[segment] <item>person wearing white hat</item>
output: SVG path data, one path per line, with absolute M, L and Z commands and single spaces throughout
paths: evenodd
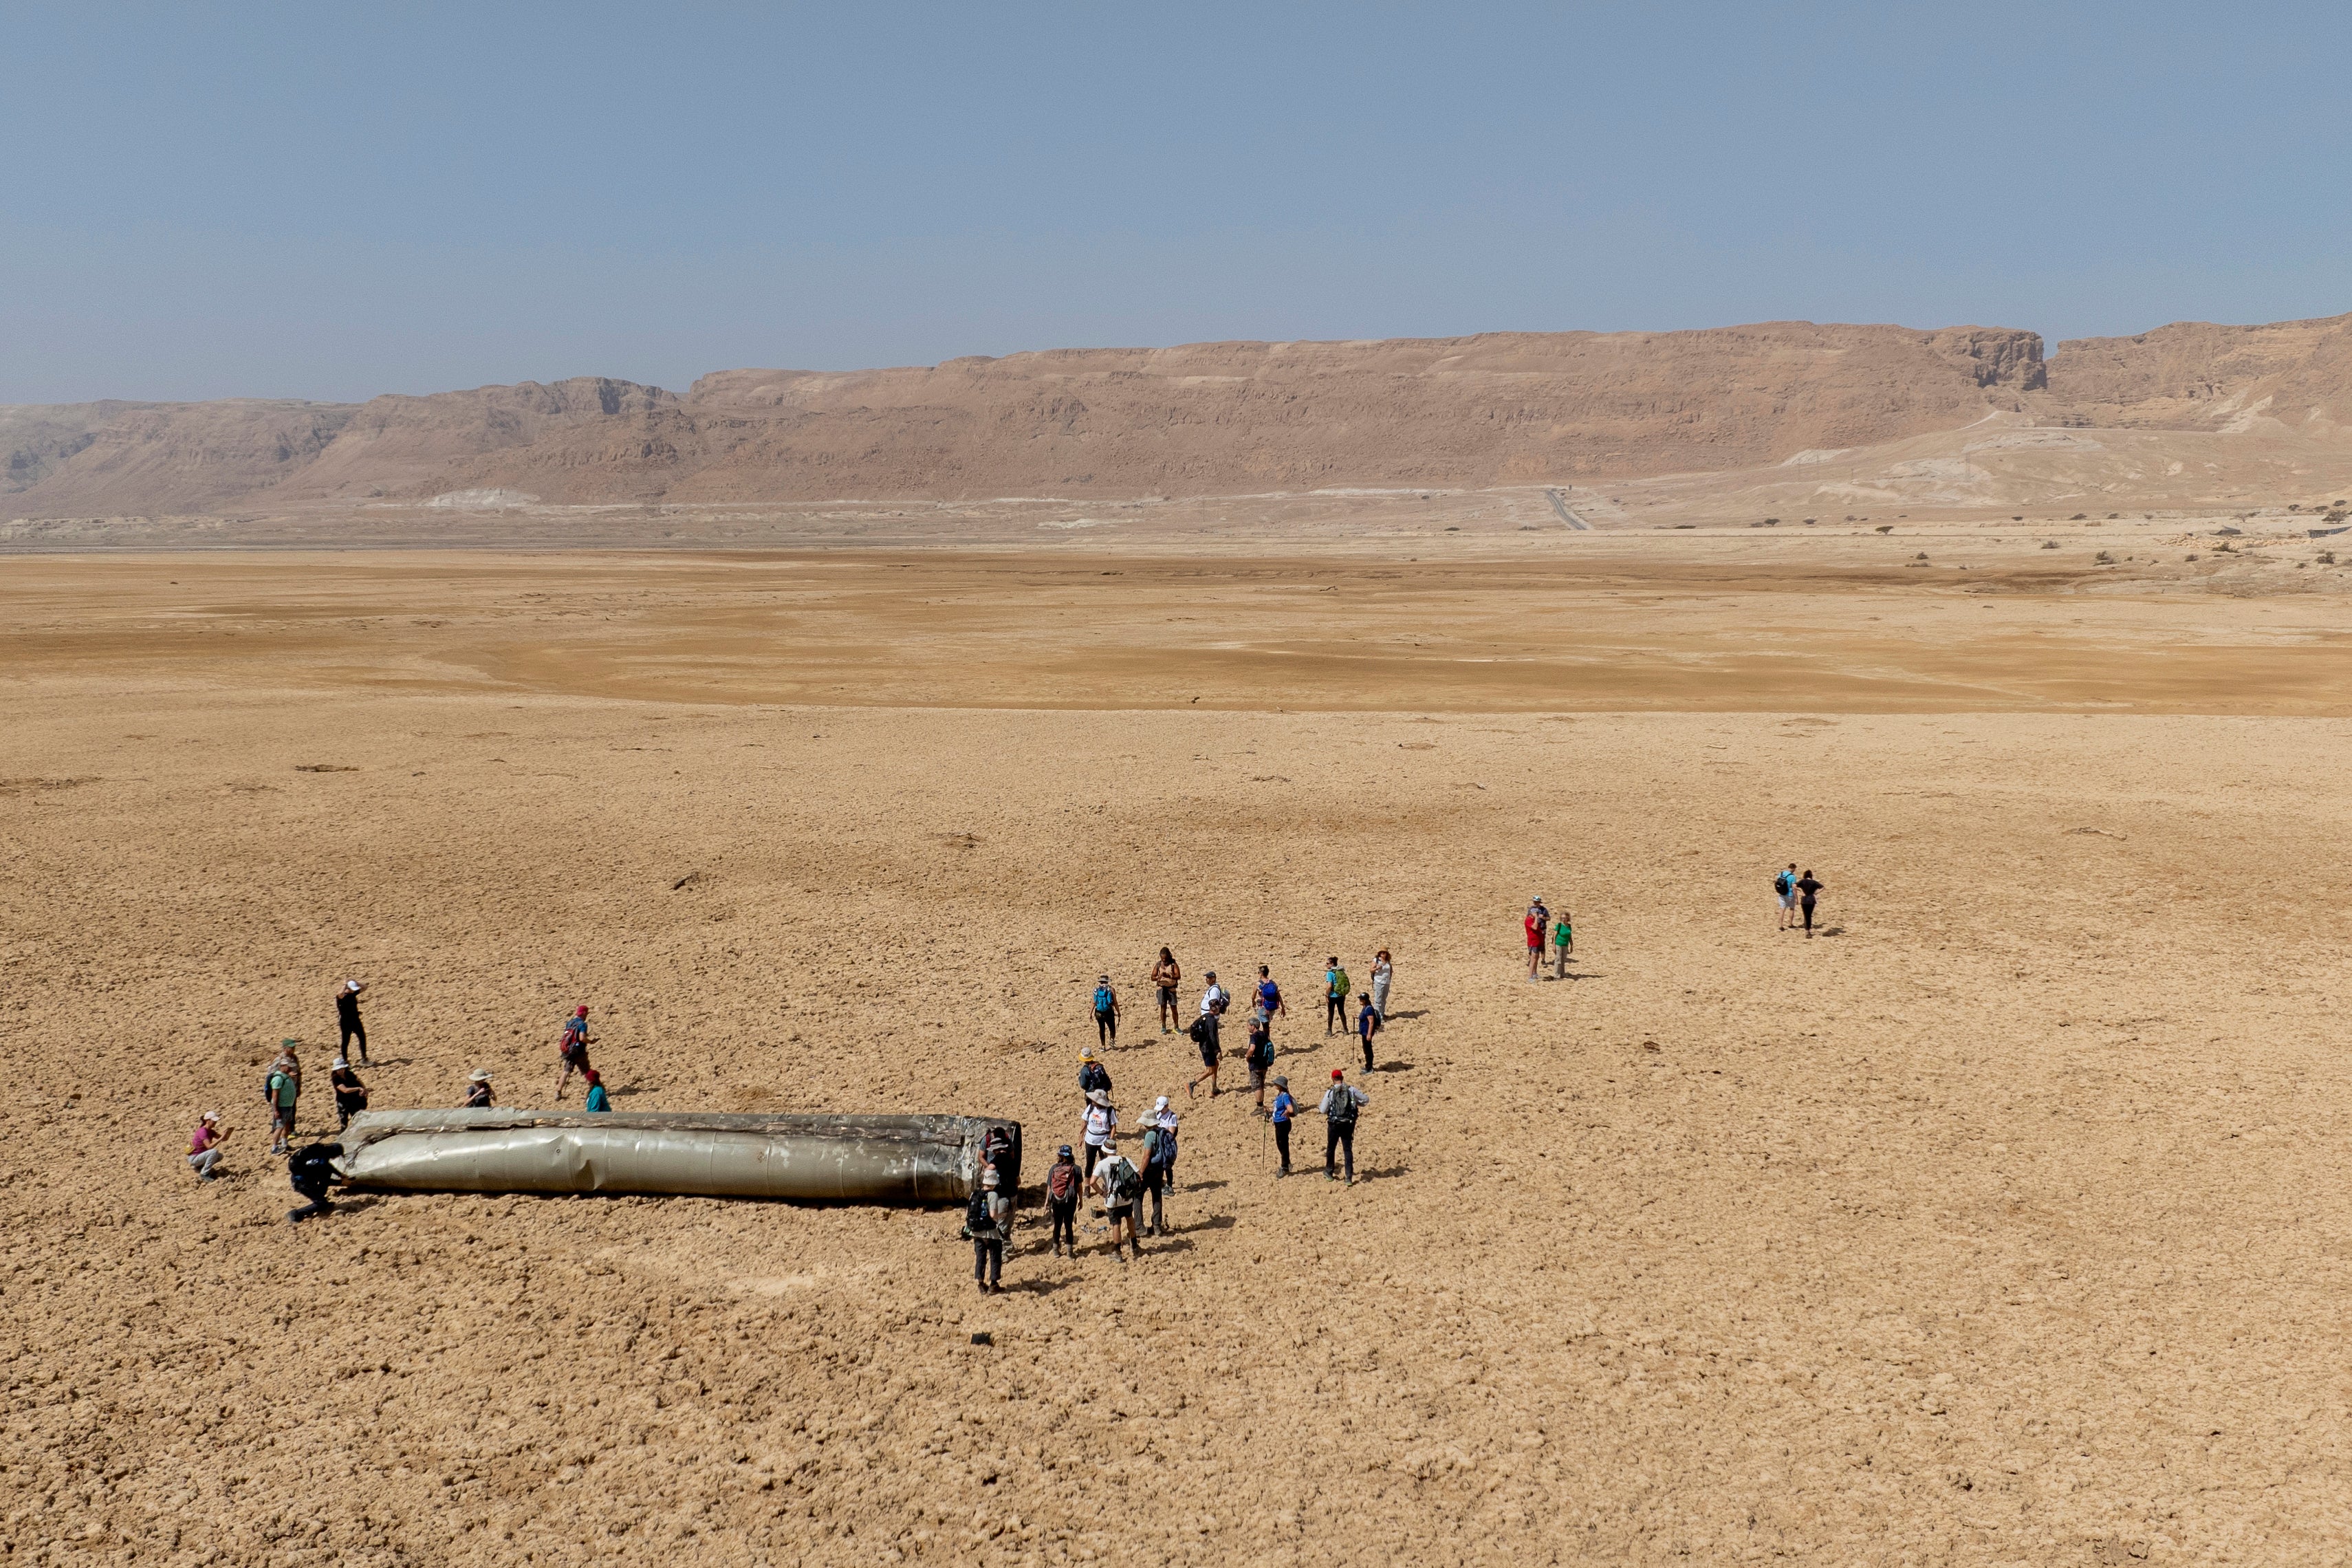
M 221 1155 L 220 1146 L 231 1134 L 221 1123 L 223 1115 L 218 1110 L 204 1111 L 191 1136 L 187 1163 L 200 1180 L 210 1181 L 217 1179 L 215 1168 Z
M 1143 1234 L 1164 1235 L 1166 1230 L 1163 1199 L 1165 1191 L 1171 1184 L 1178 1142 L 1178 1121 L 1167 1096 L 1160 1096 L 1143 1121 L 1145 1161 L 1142 1171 L 1142 1189 L 1149 1196 L 1151 1213 Z
M 1121 1245 L 1132 1246 L 1136 1256 L 1140 1256 L 1139 1239 L 1136 1236 L 1135 1209 L 1141 1192 L 1141 1177 L 1134 1164 L 1120 1153 L 1115 1142 L 1106 1142 L 1088 1184 L 1089 1190 L 1099 1197 L 1110 1232 L 1113 1247 L 1124 1265 L 1129 1256 Z
M 356 1040 L 360 1060 L 363 1065 L 369 1063 L 368 1043 L 359 1010 L 360 994 L 367 988 L 365 983 L 356 979 L 343 981 L 335 994 L 341 1039 L 338 1054 L 348 1055 L 351 1046 Z
M 345 1057 L 339 1055 L 333 1059 L 331 1079 L 339 1121 L 339 1131 L 347 1129 L 352 1116 L 365 1110 L 368 1102 L 368 1091 Z
M 1082 1135 L 1087 1175 L 1090 1176 L 1104 1147 L 1113 1139 L 1118 1128 L 1118 1117 L 1107 1089 L 1097 1089 L 1088 1090 Z
M 992 1165 L 982 1166 L 981 1180 L 968 1205 L 965 1233 L 974 1244 L 974 1277 L 980 1293 L 1002 1293 L 1001 1277 L 1004 1245 L 1011 1215 L 1011 1201 L 1003 1194 L 998 1170 Z
M 478 1068 L 469 1075 L 465 1107 L 471 1109 L 494 1108 L 495 1101 L 491 1085 L 491 1072 L 485 1068 Z

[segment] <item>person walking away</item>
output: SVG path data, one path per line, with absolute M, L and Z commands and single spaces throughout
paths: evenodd
M 1335 1019 L 1339 1032 L 1347 1032 L 1348 1019 L 1345 1003 L 1351 987 L 1351 980 L 1335 954 L 1327 960 L 1326 988 L 1326 1031 L 1328 1038 L 1333 1032 Z
M 272 1117 L 273 1154 L 282 1155 L 288 1152 L 295 1129 L 301 1076 L 298 1052 L 299 1040 L 284 1039 L 280 1051 L 265 1078 L 265 1096 Z
M 1360 1009 L 1357 1024 L 1363 1057 L 1363 1071 L 1368 1074 L 1374 1070 L 1374 1038 L 1383 1025 L 1379 1010 L 1367 1005 Z
M 1779 930 L 1789 930 L 1795 923 L 1798 872 L 1797 864 L 1792 862 L 1775 875 L 1773 884 L 1780 912 Z
M 1108 1094 L 1114 1087 L 1108 1070 L 1098 1061 L 1095 1047 L 1087 1046 L 1081 1048 L 1081 1063 L 1076 1080 L 1083 1095 L 1090 1095 L 1097 1089 Z
M 341 1038 L 338 1049 L 339 1054 L 348 1057 L 351 1046 L 356 1041 L 361 1062 L 364 1065 L 370 1061 L 366 1036 L 359 1010 L 360 994 L 367 988 L 365 983 L 352 978 L 344 982 L 335 996 Z
M 1293 1120 L 1297 1112 L 1297 1103 L 1290 1093 L 1286 1077 L 1278 1076 L 1273 1080 L 1277 1091 L 1271 1110 L 1271 1123 L 1280 1159 L 1280 1166 L 1276 1173 L 1278 1178 L 1291 1174 L 1290 1153 L 1290 1136 Z
M 1182 973 L 1170 948 L 1163 945 L 1149 976 L 1157 989 L 1160 1027 L 1163 1035 L 1172 1032 L 1181 1026 L 1178 993 Z
M 1125 1264 L 1128 1253 L 1121 1250 L 1122 1239 L 1140 1257 L 1139 1238 L 1136 1235 L 1135 1210 L 1142 1187 L 1141 1176 L 1136 1166 L 1120 1152 L 1115 1143 L 1107 1143 L 1089 1181 L 1090 1189 L 1099 1196 L 1110 1232 L 1112 1247 Z
M 1086 1151 L 1085 1163 L 1087 1175 L 1091 1177 L 1104 1149 L 1111 1143 L 1118 1128 L 1118 1117 L 1108 1090 L 1097 1089 L 1088 1091 L 1082 1134 L 1082 1144 Z
M 1119 1013 L 1119 1005 L 1117 994 L 1108 973 L 1099 975 L 1092 998 L 1093 1012 L 1098 1033 L 1098 1044 L 1107 1048 L 1115 1046 Z
M 222 1124 L 222 1113 L 215 1110 L 204 1112 L 191 1136 L 186 1163 L 201 1181 L 217 1180 L 216 1167 L 221 1155 L 221 1147 L 231 1134 Z
M 1815 879 L 1811 871 L 1807 868 L 1795 885 L 1800 897 L 1804 932 L 1808 941 L 1813 936 L 1815 910 L 1818 896 L 1825 885 Z
M 1570 912 L 1564 910 L 1555 916 L 1551 932 L 1554 949 L 1554 980 L 1566 979 L 1566 963 L 1572 951 L 1573 937 L 1572 927 L 1572 917 Z
M 1528 952 L 1528 979 L 1531 984 L 1539 981 L 1539 971 L 1549 929 L 1549 912 L 1541 897 L 1538 896 L 1531 903 L 1523 921 Z
M 289 1183 L 298 1193 L 310 1200 L 306 1206 L 288 1212 L 289 1223 L 299 1224 L 304 1219 L 331 1213 L 333 1205 L 329 1196 L 330 1184 L 341 1181 L 330 1161 L 343 1155 L 342 1144 L 320 1142 L 308 1145 L 293 1152 L 289 1159 Z
M 1384 1021 L 1389 1010 L 1389 995 L 1392 976 L 1392 964 L 1389 950 L 1383 948 L 1377 952 L 1371 969 L 1370 1005 L 1381 1015 Z
M 1278 986 L 1270 977 L 1267 966 L 1262 964 L 1258 968 L 1258 981 L 1255 990 L 1255 1006 L 1265 1013 L 1269 1030 L 1273 1020 L 1277 1016 L 1286 1016 L 1286 1005 Z
M 1150 1199 L 1150 1215 L 1142 1234 L 1165 1235 L 1164 1194 L 1172 1182 L 1172 1168 L 1176 1158 L 1178 1137 L 1178 1119 L 1171 1108 L 1167 1096 L 1159 1097 L 1152 1114 L 1147 1117 L 1143 1142 L 1145 1160 L 1142 1169 L 1142 1187 Z
M 964 1233 L 974 1246 L 974 1279 L 981 1294 L 1002 1293 L 1001 1278 L 1004 1247 L 1009 1231 L 1011 1205 L 1003 1194 L 1000 1176 L 994 1166 L 986 1166 L 968 1205 Z
M 575 1070 L 584 1074 L 591 1068 L 586 1047 L 595 1042 L 588 1034 L 588 1008 L 582 1005 L 564 1023 L 559 1043 L 560 1067 L 553 1097 L 559 1104 L 571 1076 Z
M 1194 1020 L 1190 1035 L 1196 1044 L 1203 1068 L 1202 1072 L 1188 1082 L 1188 1099 L 1197 1098 L 1197 1088 L 1205 1080 L 1211 1086 L 1213 1100 L 1220 1091 L 1218 1080 L 1222 1054 L 1220 1021 L 1215 1014 L 1203 1012 Z
M 467 1109 L 488 1109 L 496 1106 L 492 1089 L 490 1070 L 484 1068 L 470 1073 L 464 1105 Z
M 1339 1179 L 1334 1155 L 1344 1152 L 1347 1184 L 1354 1184 L 1352 1142 L 1360 1110 L 1370 1101 L 1365 1092 L 1344 1081 L 1344 1069 L 1335 1068 L 1320 1108 L 1327 1123 L 1326 1179 Z
M 339 1121 L 339 1131 L 347 1130 L 352 1117 L 365 1110 L 368 1103 L 368 1090 L 344 1056 L 334 1058 L 331 1073 L 331 1083 Z
M 601 1076 L 594 1068 L 589 1068 L 583 1076 L 587 1086 L 583 1109 L 590 1112 L 611 1112 L 610 1098 L 602 1081 Z
M 1052 1248 L 1055 1256 L 1062 1256 L 1066 1242 L 1069 1256 L 1076 1257 L 1075 1212 L 1083 1192 L 1086 1175 L 1076 1163 L 1070 1145 L 1061 1145 L 1055 1163 L 1049 1169 L 1045 1184 L 1053 1232 Z
M 1255 1097 L 1255 1114 L 1264 1115 L 1265 1108 L 1265 1090 L 1267 1074 L 1275 1061 L 1275 1047 L 1262 1013 L 1254 1013 L 1245 1063 L 1248 1069 L 1250 1087 Z

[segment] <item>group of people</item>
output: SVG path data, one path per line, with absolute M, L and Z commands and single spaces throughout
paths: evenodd
M 1824 887 L 1809 868 L 1800 873 L 1797 863 L 1791 862 L 1775 874 L 1773 881 L 1780 916 L 1778 930 L 1794 930 L 1801 912 L 1803 931 L 1809 941 L 1814 933 L 1814 917 L 1819 895 Z
M 263 1076 L 262 1096 L 271 1131 L 270 1156 L 287 1158 L 290 1184 L 310 1202 L 288 1215 L 293 1223 L 331 1211 L 328 1186 L 340 1179 L 329 1163 L 345 1152 L 341 1143 L 320 1141 L 296 1148 L 297 1124 L 304 1076 L 299 1037 L 287 1037 Z M 331 1065 L 330 1080 L 340 1134 L 369 1103 L 369 1091 L 349 1058 L 355 1046 L 361 1065 L 370 1065 L 367 1039 L 359 1005 L 367 983 L 354 979 L 342 982 L 333 993 L 341 1042 Z M 587 1055 L 589 1008 L 581 1005 L 564 1022 L 558 1043 L 559 1068 L 554 1093 L 559 1103 L 573 1072 L 581 1075 L 584 1085 L 584 1110 L 594 1113 L 611 1110 L 610 1097 Z M 220 1180 L 224 1146 L 232 1134 L 220 1110 L 204 1110 L 190 1136 L 185 1162 L 199 1182 Z M 496 1106 L 490 1069 L 478 1068 L 469 1075 L 462 1104 L 471 1110 Z
M 1554 981 L 1567 978 L 1566 964 L 1573 951 L 1573 917 L 1565 910 L 1555 915 L 1549 909 L 1542 895 L 1532 898 L 1524 920 L 1528 959 L 1528 981 L 1539 982 L 1549 944 Z
M 1049 1248 L 1054 1257 L 1078 1256 L 1077 1209 L 1091 1197 L 1122 1265 L 1141 1254 L 1141 1238 L 1167 1233 L 1166 1205 L 1181 1148 L 1181 1119 L 1169 1095 L 1160 1095 L 1139 1121 L 1136 1156 L 1122 1147 L 1123 1127 L 1104 1054 L 1115 1046 L 1122 1005 L 1108 972 L 1098 975 L 1090 998 L 1097 1040 L 1080 1048 L 1076 1084 L 1081 1099 L 1077 1143 L 1061 1145 L 1043 1184 L 1052 1229 Z M 1275 1073 L 1274 1023 L 1289 1016 L 1286 1000 L 1268 966 L 1260 964 L 1251 993 L 1246 1066 L 1256 1114 L 1268 1120 L 1278 1157 L 1276 1178 L 1290 1176 L 1292 1125 L 1309 1110 L 1292 1093 L 1288 1077 Z M 1383 947 L 1370 963 L 1369 989 L 1360 993 L 1336 954 L 1328 958 L 1323 980 L 1326 1036 L 1352 1033 L 1360 1042 L 1366 1073 L 1374 1068 L 1374 1040 L 1384 1026 L 1393 978 L 1392 955 Z M 993 1157 L 987 1160 L 966 1212 L 964 1233 L 974 1244 L 974 1284 L 983 1294 L 1000 1290 L 1003 1253 L 1014 1223 L 1017 1180 Z M 1337 1067 L 1313 1110 L 1326 1121 L 1326 1179 L 1355 1184 L 1353 1141 L 1358 1120 L 1370 1098 Z M 1203 1070 L 1186 1083 L 1189 1099 L 1206 1082 L 1214 1099 L 1222 1092 L 1223 1027 L 1235 1000 L 1213 971 L 1206 971 L 1197 1013 L 1184 1031 L 1198 1048 Z M 1162 947 L 1147 977 L 1157 993 L 1160 1032 L 1174 1033 L 1181 1023 L 1181 967 L 1170 948 Z

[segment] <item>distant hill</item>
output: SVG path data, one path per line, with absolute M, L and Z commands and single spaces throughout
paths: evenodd
M 2244 328 L 2183 323 L 2133 337 L 2068 342 L 2045 363 L 2041 337 L 2022 330 L 1775 323 L 1675 332 L 1490 333 L 1468 338 L 1051 351 L 847 374 L 745 369 L 703 376 L 685 394 L 596 377 L 335 405 L 260 400 L 0 406 L 0 510 L 19 516 L 183 514 L 380 500 L 413 502 L 467 490 L 507 490 L 551 503 L 1213 495 L 1352 486 L 1470 488 L 1724 472 L 1958 429 L 1996 413 L 2032 415 L 2036 422 L 2330 437 L 2352 414 L 2352 317 Z

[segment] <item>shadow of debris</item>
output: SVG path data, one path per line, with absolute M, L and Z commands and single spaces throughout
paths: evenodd
M 1381 1063 L 1370 1070 L 1382 1073 L 1391 1073 L 1413 1070 L 1414 1064 L 1408 1061 L 1389 1061 Z
M 1368 1168 L 1359 1171 L 1357 1178 L 1359 1182 L 1392 1179 L 1403 1176 L 1410 1173 L 1411 1166 L 1399 1164 L 1381 1168 Z

